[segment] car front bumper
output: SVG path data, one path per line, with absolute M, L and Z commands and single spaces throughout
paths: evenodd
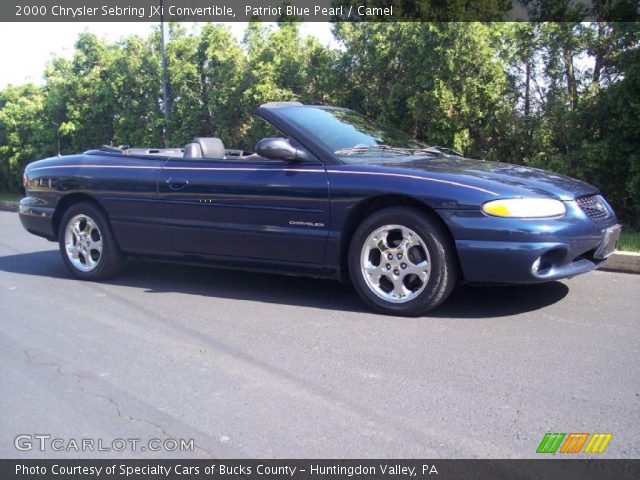
M 603 263 L 605 259 L 598 257 L 597 252 L 604 240 L 608 229 L 617 225 L 617 219 L 612 210 L 608 218 L 596 222 L 587 217 L 575 202 L 566 202 L 567 212 L 562 218 L 546 219 L 515 219 L 492 217 L 479 211 L 461 210 L 439 211 L 453 234 L 465 282 L 477 284 L 517 284 L 540 283 L 570 277 L 591 271 Z
M 54 207 L 44 201 L 40 198 L 34 197 L 25 197 L 20 201 L 19 208 L 19 217 L 24 228 L 31 233 L 51 240 L 55 240 L 55 234 L 53 226 L 53 219 Z

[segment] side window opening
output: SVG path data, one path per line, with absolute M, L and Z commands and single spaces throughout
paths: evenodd
M 267 137 L 279 137 L 288 138 L 286 135 L 265 120 L 259 117 L 253 117 L 247 129 L 247 133 L 244 137 L 243 144 L 238 147 L 244 151 L 245 155 L 254 153 L 256 143 L 260 140 Z

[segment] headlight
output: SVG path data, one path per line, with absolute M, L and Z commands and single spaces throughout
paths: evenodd
M 484 204 L 482 208 L 483 212 L 489 215 L 500 217 L 519 218 L 539 218 L 560 216 L 566 214 L 566 209 L 563 202 L 555 199 L 539 198 L 521 198 L 517 199 L 506 199 L 490 201 Z

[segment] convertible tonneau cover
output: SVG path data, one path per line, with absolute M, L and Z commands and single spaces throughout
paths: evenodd
M 242 149 L 229 148 L 225 148 L 220 139 L 213 137 L 197 137 L 183 148 L 179 147 L 167 148 L 151 148 L 137 147 L 133 148 L 128 146 L 116 147 L 109 145 L 102 145 L 99 150 L 94 149 L 83 152 L 86 154 L 94 154 L 107 153 L 120 155 L 141 157 L 188 158 L 234 158 L 243 156 L 245 153 Z M 191 155 L 194 145 L 201 149 L 199 155 Z M 203 144 L 206 148 L 202 149 Z M 215 148 L 211 147 L 212 144 Z
M 101 152 L 113 153 L 125 155 L 142 156 L 151 156 L 174 157 L 179 157 L 183 156 L 184 149 L 176 147 L 172 148 L 132 148 L 127 146 L 121 147 L 116 147 L 108 145 L 102 145 L 99 150 Z M 95 152 L 95 150 L 90 150 L 84 153 Z

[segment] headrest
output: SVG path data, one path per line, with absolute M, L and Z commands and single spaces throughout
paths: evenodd
M 199 143 L 190 143 L 186 145 L 185 144 L 184 151 L 184 155 L 183 153 L 184 158 L 193 158 L 198 159 L 203 157 L 201 148 Z
M 219 158 L 221 159 L 225 157 L 225 148 L 222 141 L 218 138 L 214 137 L 198 137 L 193 140 L 194 143 L 198 143 L 201 149 L 203 159 L 204 158 Z

